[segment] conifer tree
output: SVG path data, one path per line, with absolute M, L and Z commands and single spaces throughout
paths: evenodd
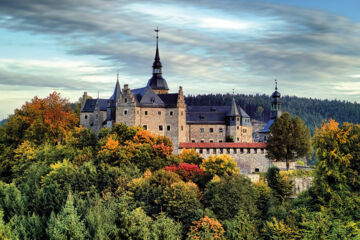
M 69 192 L 66 203 L 61 212 L 57 216 L 52 212 L 49 222 L 48 231 L 49 239 L 54 240 L 65 240 L 69 239 L 76 240 L 81 240 L 86 238 L 87 234 L 84 223 L 80 219 L 78 215 L 74 206 L 73 198 L 71 192 Z

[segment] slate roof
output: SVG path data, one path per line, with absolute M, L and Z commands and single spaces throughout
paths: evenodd
M 190 143 L 186 142 L 185 144 L 184 142 L 179 144 L 179 148 L 203 148 L 201 149 L 208 148 L 265 148 L 267 144 L 265 143 L 240 143 L 226 142 L 218 143 L 220 142 L 206 143 Z
M 274 123 L 274 119 L 270 119 L 272 120 L 269 120 L 263 129 L 258 132 L 261 133 L 269 133 L 270 132 L 270 128 L 273 123 Z
M 106 111 L 107 109 L 107 107 L 108 99 L 87 99 L 84 106 L 82 110 L 82 112 L 94 112 L 96 104 L 96 101 L 100 101 L 99 102 L 100 111 Z
M 177 105 L 178 95 L 180 94 L 176 93 L 172 93 L 170 94 L 158 94 L 158 95 L 164 103 L 165 105 L 170 106 L 175 106 Z
M 187 123 L 208 124 L 225 124 L 226 122 L 226 118 L 231 110 L 232 106 L 188 106 L 187 109 L 187 114 L 186 119 Z M 239 116 L 246 118 L 250 118 L 249 116 L 241 107 L 237 106 L 237 111 L 238 109 Z

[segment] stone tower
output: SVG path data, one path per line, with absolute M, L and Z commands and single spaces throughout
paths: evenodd
M 232 100 L 232 104 L 230 110 L 226 116 L 227 128 L 227 136 L 228 138 L 232 138 L 234 142 L 237 142 L 241 134 L 240 129 L 240 117 L 241 117 L 236 104 L 235 99 L 233 96 Z

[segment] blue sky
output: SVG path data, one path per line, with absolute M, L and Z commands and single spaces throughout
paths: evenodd
M 72 101 L 77 100 L 85 90 L 94 97 L 100 91 L 100 97 L 110 97 L 118 70 L 121 85 L 128 83 L 131 89 L 144 86 L 151 75 L 151 66 L 154 58 L 155 36 L 153 30 L 157 25 L 160 29 L 160 55 L 163 66 L 163 72 L 171 91 L 177 91 L 179 85 L 183 86 L 185 94 L 232 92 L 250 94 L 272 92 L 274 79 L 279 80 L 279 89 L 283 94 L 325 99 L 338 99 L 359 102 L 360 86 L 360 15 L 356 12 L 360 6 L 360 2 L 354 0 L 342 1 L 335 0 L 299 1 L 292 0 L 244 1 L 210 0 L 190 1 L 160 0 L 156 1 L 84 0 L 41 1 L 21 0 L 0 0 L 0 120 L 36 95 L 43 97 L 55 90 Z

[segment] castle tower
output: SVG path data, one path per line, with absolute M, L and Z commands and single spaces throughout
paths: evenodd
M 281 95 L 280 92 L 276 91 L 278 90 L 277 84 L 277 80 L 275 80 L 275 91 L 272 93 L 271 98 L 271 108 L 270 119 L 273 120 L 281 116 L 281 103 L 280 99 Z
M 166 80 L 162 77 L 162 65 L 160 61 L 158 42 L 159 37 L 158 36 L 159 28 L 155 29 L 156 35 L 156 51 L 153 65 L 152 66 L 153 70 L 153 74 L 151 78 L 149 80 L 147 84 L 147 87 L 151 87 L 156 94 L 167 94 L 169 90 Z
M 235 101 L 235 99 L 233 96 L 232 100 L 232 104 L 230 110 L 226 116 L 227 128 L 227 135 L 226 133 L 227 139 L 231 139 L 235 142 L 237 142 L 239 138 L 240 122 L 240 115 L 238 109 L 238 107 Z

